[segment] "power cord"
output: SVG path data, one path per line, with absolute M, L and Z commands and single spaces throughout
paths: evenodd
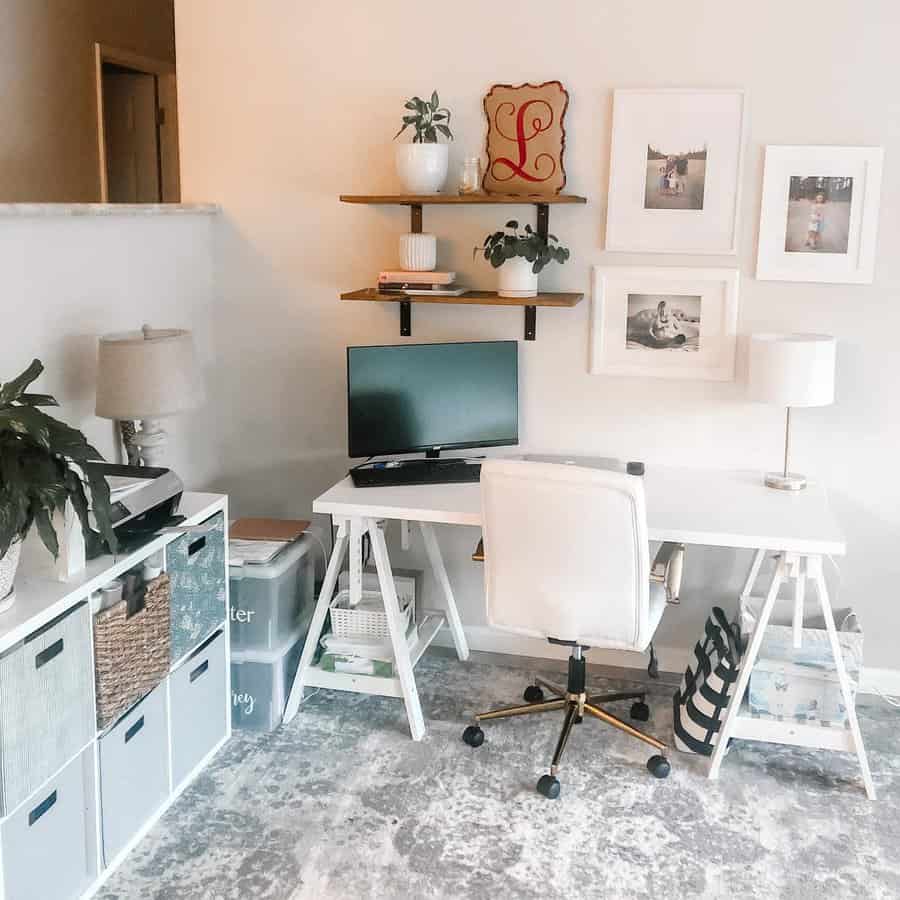
M 879 697 L 891 706 L 895 708 L 900 708 L 900 698 L 896 698 L 886 694 L 877 687 L 872 685 L 872 688 Z

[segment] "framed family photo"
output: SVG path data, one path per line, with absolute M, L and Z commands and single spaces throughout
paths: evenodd
M 742 90 L 630 89 L 614 91 L 613 124 L 606 235 L 606 250 L 729 254 L 737 251 L 737 229 L 747 101 Z
M 756 278 L 766 280 L 854 283 L 869 283 L 873 281 L 882 170 L 883 149 L 870 147 L 794 146 L 768 146 L 766 151 Z
M 725 381 L 734 380 L 738 301 L 739 273 L 737 269 L 664 267 L 595 267 L 591 317 L 590 374 L 597 374 Z

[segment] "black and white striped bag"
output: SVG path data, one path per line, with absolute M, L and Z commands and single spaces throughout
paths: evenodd
M 678 750 L 710 756 L 716 744 L 727 704 L 732 693 L 739 671 L 741 652 L 739 627 L 729 623 L 721 609 L 715 606 L 705 624 L 704 637 L 694 647 L 695 667 L 687 666 L 680 688 L 673 697 L 674 713 L 673 717 L 675 745 Z

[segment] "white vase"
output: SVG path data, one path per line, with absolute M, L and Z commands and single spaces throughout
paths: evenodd
M 536 296 L 538 291 L 538 276 L 532 272 L 532 263 L 522 257 L 517 256 L 506 260 L 499 268 L 499 280 L 498 295 L 502 297 L 517 298 L 527 298 Z
M 15 600 L 15 594 L 13 588 L 15 577 L 19 562 L 21 551 L 21 541 L 17 540 L 10 545 L 7 551 L 0 559 L 0 613 L 4 612 L 12 606 Z
M 410 233 L 399 236 L 399 248 L 400 270 L 405 271 L 433 271 L 436 267 L 436 235 L 423 233 Z
M 436 193 L 441 190 L 447 177 L 449 157 L 448 144 L 426 143 L 401 144 L 396 147 L 396 169 L 406 193 L 416 194 Z

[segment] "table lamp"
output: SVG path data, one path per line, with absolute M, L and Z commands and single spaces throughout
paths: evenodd
M 159 420 L 196 407 L 203 401 L 203 389 L 190 331 L 175 329 L 154 329 L 145 324 L 140 331 L 103 335 L 99 340 L 96 415 L 120 421 L 129 464 L 138 464 L 141 460 L 145 466 L 161 466 L 168 437 Z M 136 431 L 133 420 L 141 420 L 141 431 Z
M 834 401 L 834 382 L 836 341 L 832 336 L 805 333 L 785 334 L 751 334 L 749 360 L 749 392 L 752 399 L 761 402 L 780 405 L 786 408 L 784 463 L 783 473 L 770 472 L 765 475 L 765 484 L 769 487 L 782 490 L 796 491 L 806 487 L 807 477 L 789 471 L 791 407 L 809 407 L 829 405 Z

